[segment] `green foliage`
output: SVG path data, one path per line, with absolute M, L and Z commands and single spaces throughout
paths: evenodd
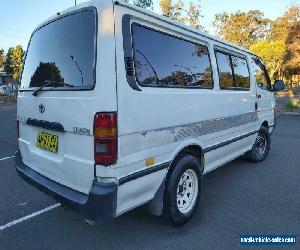
M 286 103 L 285 107 L 288 109 L 295 110 L 300 109 L 300 104 L 299 100 L 295 98 L 291 98 L 289 102 L 287 103 Z
M 199 4 L 195 4 L 192 2 L 190 2 L 189 10 L 188 13 L 187 20 L 190 26 L 194 28 L 204 30 L 204 28 L 201 24 L 200 22 L 201 12 L 201 7 L 199 2 Z
M 282 16 L 271 22 L 271 27 L 270 27 L 268 40 L 272 41 L 273 40 L 277 40 L 279 39 L 284 41 L 286 46 L 286 51 L 284 56 L 284 60 L 282 63 L 281 68 L 282 74 L 279 74 L 287 80 L 291 81 L 294 75 L 299 75 L 300 61 L 300 5 L 294 5 L 289 8 Z
M 153 6 L 153 1 L 151 0 L 124 0 L 125 2 L 134 4 L 135 5 L 142 8 L 152 8 Z
M 23 64 L 24 54 L 25 54 L 23 48 L 19 45 L 14 48 L 13 53 L 11 58 L 12 58 L 13 73 L 13 77 L 15 80 L 19 79 L 21 72 Z
M 286 43 L 288 47 L 288 50 L 286 56 L 286 63 L 290 65 L 297 65 L 299 68 L 300 64 L 300 20 L 292 25 L 289 33 L 286 40 Z
M 266 35 L 266 30 L 268 26 L 268 21 L 264 18 L 264 14 L 257 10 L 251 10 L 247 12 L 241 12 L 239 11 L 233 14 L 229 14 L 225 12 L 217 15 L 215 17 L 214 25 L 219 36 L 226 40 L 246 48 L 248 48 L 253 44 L 264 39 Z
M 4 62 L 5 58 L 4 51 L 3 49 L 0 49 L 0 70 L 3 70 Z
M 43 83 L 45 80 L 46 79 L 59 83 L 63 83 L 64 82 L 64 78 L 62 78 L 60 70 L 54 62 L 48 62 L 46 63 L 40 62 L 39 66 L 37 68 L 31 78 L 31 79 L 30 83 L 31 87 L 39 87 L 42 81 Z
M 269 71 L 270 77 L 274 79 L 274 74 L 281 68 L 284 61 L 285 54 L 287 50 L 287 46 L 283 40 L 276 40 L 274 41 L 262 41 L 255 44 L 250 47 L 251 52 L 252 51 L 263 59 Z
M 149 8 L 153 6 L 153 4 L 152 0 L 134 0 L 134 4 L 139 7 L 145 8 Z
M 8 73 L 13 74 L 13 79 L 15 80 L 19 79 L 23 64 L 24 56 L 24 52 L 23 48 L 19 45 L 18 46 L 9 48 L 9 49 L 6 55 L 4 65 L 4 71 L 6 71 Z
M 292 6 L 284 15 L 287 21 L 286 25 L 287 27 L 286 43 L 288 47 L 288 50 L 286 56 L 286 65 L 292 67 L 300 67 L 300 6 Z
M 270 22 L 271 25 L 269 33 L 269 38 L 270 40 L 274 40 L 278 39 L 287 40 L 290 32 L 298 22 L 299 25 L 300 17 L 300 6 L 294 5 L 289 8 L 283 15 L 284 16 L 279 17 L 275 20 Z
M 283 74 L 284 78 L 288 81 L 292 81 L 294 77 L 296 82 L 297 81 L 299 81 L 297 76 L 300 76 L 300 64 L 298 65 L 287 65 L 284 67 Z
M 201 8 L 200 3 L 196 4 L 192 2 L 190 2 L 189 6 L 187 11 L 185 8 L 184 2 L 181 0 L 174 2 L 171 0 L 160 0 L 160 8 L 163 16 L 164 16 L 168 17 L 176 21 L 187 24 L 194 28 L 200 29 L 204 30 L 203 26 L 200 23 L 201 12 Z
M 182 16 L 182 9 L 184 5 L 182 1 L 178 1 L 177 3 L 173 3 L 172 0 L 160 0 L 160 5 L 161 11 L 163 16 L 168 17 L 174 20 L 180 21 Z
M 291 80 L 293 75 L 298 75 L 300 66 L 300 5 L 293 5 L 283 15 L 275 20 L 267 20 L 262 12 L 255 10 L 251 10 L 247 12 L 237 12 L 232 14 L 222 13 L 215 16 L 214 25 L 219 36 L 226 40 L 251 50 L 263 58 L 269 71 L 270 75 L 273 79 L 277 78 L 282 79 Z
M 12 59 L 13 49 L 11 46 L 8 50 L 8 51 L 5 58 L 4 67 L 4 71 L 6 71 L 8 73 L 12 74 L 13 72 Z

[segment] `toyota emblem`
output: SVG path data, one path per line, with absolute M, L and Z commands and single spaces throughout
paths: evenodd
M 39 109 L 40 113 L 44 113 L 45 111 L 45 105 L 44 104 L 40 104 L 39 107 Z

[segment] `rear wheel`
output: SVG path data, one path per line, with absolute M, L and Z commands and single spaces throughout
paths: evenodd
M 198 206 L 200 198 L 201 188 L 201 178 L 200 163 L 195 157 L 190 155 L 186 155 L 177 161 L 175 166 L 168 180 L 165 192 L 164 209 L 164 216 L 175 225 L 182 225 L 188 221 L 194 214 Z
M 246 155 L 247 159 L 248 159 L 253 162 L 259 162 L 264 160 L 267 156 L 269 152 L 270 148 L 270 142 L 271 144 L 270 135 L 268 129 L 264 127 L 260 127 L 262 128 L 260 129 L 258 135 L 254 144 L 251 151 L 249 151 Z

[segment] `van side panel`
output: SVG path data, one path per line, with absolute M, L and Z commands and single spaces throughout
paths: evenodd
M 229 140 L 257 129 L 257 116 L 255 112 L 255 89 L 251 86 L 251 91 L 220 91 L 218 84 L 218 76 L 212 42 L 204 37 L 193 37 L 177 28 L 130 10 L 116 6 L 115 10 L 116 26 L 116 45 L 117 63 L 118 102 L 119 130 L 118 162 L 114 173 L 118 178 L 168 162 L 172 162 L 177 153 L 184 147 L 190 143 L 197 145 L 204 149 Z M 140 87 L 141 91 L 134 90 L 127 82 L 123 55 L 122 18 L 124 14 L 130 14 L 136 17 L 134 21 L 158 30 L 203 44 L 209 48 L 214 78 L 214 89 L 197 89 Z M 118 213 L 121 213 L 146 202 L 153 198 L 164 178 L 167 171 L 163 169 L 159 171 L 119 186 L 118 197 Z M 233 144 L 224 146 L 216 151 L 207 152 L 205 156 L 205 173 L 226 162 L 244 153 L 250 149 L 255 139 L 255 134 L 237 141 Z M 155 156 L 155 164 L 151 167 L 146 166 L 146 160 Z M 113 174 L 110 170 L 105 172 L 106 176 Z

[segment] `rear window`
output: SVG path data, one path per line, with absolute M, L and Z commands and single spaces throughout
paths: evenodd
M 96 49 L 96 11 L 93 9 L 86 9 L 79 12 L 62 17 L 47 24 L 34 32 L 31 38 L 28 49 L 21 80 L 21 90 L 33 87 L 39 87 L 47 83 L 49 87 L 68 89 L 74 89 L 78 88 L 87 89 L 93 88 L 95 80 L 95 70 L 94 72 Z
M 213 84 L 211 67 L 208 49 L 206 46 L 187 41 L 143 26 L 137 24 L 133 24 L 132 29 L 133 36 L 134 58 L 136 78 L 137 82 L 142 86 L 163 87 L 181 87 L 212 88 Z

